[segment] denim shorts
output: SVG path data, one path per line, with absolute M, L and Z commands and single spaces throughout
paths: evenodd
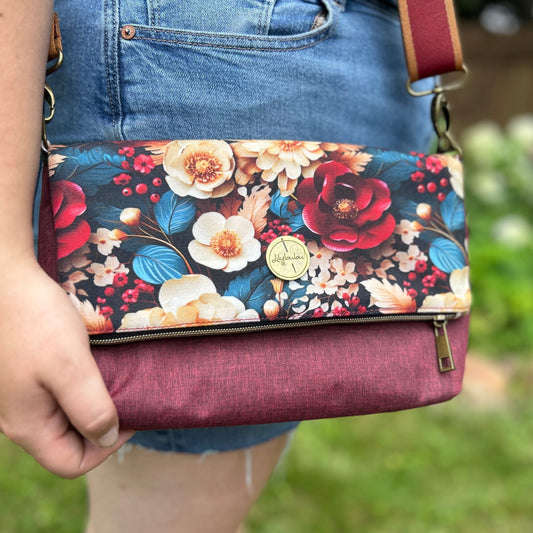
M 362 144 L 405 151 L 426 151 L 432 135 L 427 98 L 411 98 L 404 89 L 407 77 L 395 0 L 56 0 L 63 36 L 65 59 L 63 67 L 48 79 L 57 97 L 56 115 L 47 132 L 52 143 L 147 139 L 298 139 Z M 242 448 L 266 441 L 294 428 L 297 422 L 260 425 L 138 432 L 130 442 L 158 450 L 198 453 Z

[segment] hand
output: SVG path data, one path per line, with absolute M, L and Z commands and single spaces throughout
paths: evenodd
M 87 472 L 102 462 L 133 435 L 134 431 L 119 431 L 117 413 L 91 353 L 84 324 L 65 292 L 32 261 L 22 261 L 12 272 L 0 271 L 0 431 L 31 454 L 44 468 L 64 478 L 75 478 Z

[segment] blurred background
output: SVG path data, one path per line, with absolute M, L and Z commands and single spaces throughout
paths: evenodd
M 463 145 L 470 230 L 471 273 L 474 296 L 470 348 L 463 394 L 447 404 L 402 413 L 302 423 L 290 451 L 248 520 L 247 533 L 462 533 L 521 533 L 533 531 L 533 265 L 533 0 L 496 2 L 485 0 L 457 0 L 464 52 L 470 72 L 465 88 L 449 96 L 452 103 L 452 130 Z M 86 505 L 83 480 L 65 481 L 45 472 L 29 457 L 0 434 L 0 533 L 83 532 Z

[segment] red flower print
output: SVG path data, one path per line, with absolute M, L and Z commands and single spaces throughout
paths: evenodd
M 417 260 L 415 266 L 415 272 L 420 274 L 425 272 L 427 269 L 427 262 L 423 260 Z
M 318 166 L 314 178 L 305 178 L 298 187 L 296 193 L 298 201 L 304 204 L 303 219 L 306 226 L 315 233 L 321 235 L 323 244 L 329 249 L 340 252 L 362 249 L 374 248 L 389 238 L 394 231 L 396 223 L 394 217 L 387 211 L 391 204 L 390 190 L 385 182 L 374 178 L 364 178 L 352 173 L 348 167 L 336 161 L 330 161 Z
M 60 259 L 69 255 L 80 248 L 88 241 L 91 231 L 88 222 L 77 218 L 86 211 L 85 194 L 80 186 L 70 181 L 59 181 L 52 184 L 52 204 L 54 219 L 54 225 L 57 237 L 57 258 Z
M 431 288 L 434 287 L 437 280 L 436 276 L 434 274 L 432 275 L 428 275 L 423 278 L 422 282 L 423 286 L 427 288 Z
M 349 316 L 350 314 L 349 310 L 343 307 L 338 306 L 340 307 L 335 307 L 332 312 L 333 316 Z
M 130 146 L 129 146 L 119 149 L 118 153 L 121 155 L 125 155 L 128 157 L 132 157 L 134 154 L 134 148 Z
M 122 298 L 125 303 L 136 303 L 138 299 L 139 293 L 140 292 L 136 289 L 128 289 L 122 294 Z
M 443 165 L 441 160 L 438 157 L 434 156 L 429 156 L 426 160 L 426 168 L 431 172 L 435 174 L 437 174 L 443 169 Z
M 154 287 L 150 284 L 139 279 L 136 279 L 134 282 L 136 286 L 137 291 L 143 293 L 152 294 L 154 291 Z
M 413 182 L 418 183 L 422 181 L 423 181 L 425 176 L 423 172 L 419 171 L 415 171 L 417 172 L 412 173 L 410 177 Z
M 114 312 L 112 308 L 109 306 L 105 306 L 101 308 L 100 313 L 102 315 L 105 317 L 110 317 L 113 313 Z
M 151 172 L 151 170 L 155 168 L 155 164 L 151 156 L 143 154 L 141 154 L 134 159 L 134 168 L 135 170 L 144 174 L 147 174 Z
M 128 282 L 128 277 L 125 273 L 121 272 L 123 273 L 117 273 L 114 275 L 113 282 L 113 286 L 116 287 L 121 287 L 125 286 Z
M 113 182 L 117 185 L 126 185 L 130 182 L 132 178 L 128 174 L 122 173 L 113 178 Z

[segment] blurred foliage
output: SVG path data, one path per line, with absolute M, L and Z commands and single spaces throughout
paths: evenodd
M 455 0 L 455 3 L 457 10 L 461 17 L 468 18 L 478 17 L 484 8 L 489 5 L 503 5 L 509 8 L 521 18 L 525 20 L 531 19 L 532 15 L 532 11 L 531 10 L 533 5 L 532 0 Z
M 470 236 L 471 277 L 474 300 L 471 334 L 471 347 L 479 351 L 494 354 L 520 353 L 533 354 L 533 115 L 525 115 L 512 119 L 504 130 L 492 123 L 482 123 L 468 129 L 463 136 L 466 197 Z

